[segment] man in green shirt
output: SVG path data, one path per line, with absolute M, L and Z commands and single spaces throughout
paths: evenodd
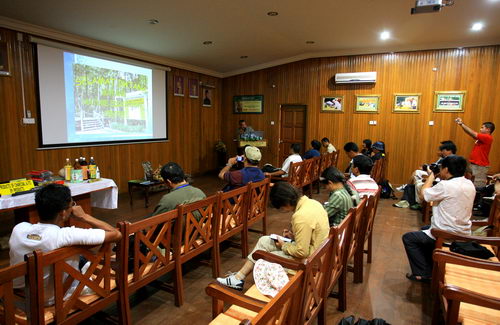
M 206 195 L 199 189 L 190 185 L 186 180 L 184 172 L 180 166 L 172 161 L 163 166 L 160 173 L 166 185 L 170 188 L 170 192 L 164 195 L 156 207 L 152 215 L 156 215 L 173 210 L 179 205 L 195 202 L 206 198 Z
M 262 236 L 259 240 L 243 266 L 239 271 L 224 278 L 216 278 L 219 283 L 237 290 L 243 290 L 244 280 L 248 274 L 252 271 L 256 261 L 252 258 L 252 254 L 258 250 L 263 250 L 282 257 L 292 259 L 303 259 L 309 257 L 321 244 L 328 236 L 330 230 L 327 213 L 319 202 L 302 195 L 291 185 L 286 182 L 278 182 L 271 188 L 270 199 L 273 206 L 283 212 L 294 212 L 291 219 L 291 229 L 284 229 L 283 236 L 292 240 L 291 242 L 285 242 L 278 237 L 275 241 L 269 236 Z

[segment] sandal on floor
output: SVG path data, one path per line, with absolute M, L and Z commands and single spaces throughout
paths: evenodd
M 407 273 L 406 276 L 406 278 L 413 281 L 427 283 L 431 282 L 431 278 L 424 277 L 416 275 L 410 274 L 412 273 Z

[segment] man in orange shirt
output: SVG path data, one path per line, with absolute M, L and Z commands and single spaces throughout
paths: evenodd
M 456 118 L 455 122 L 469 135 L 476 140 L 469 158 L 471 165 L 472 174 L 474 175 L 474 184 L 476 188 L 486 186 L 487 177 L 487 173 L 490 166 L 489 158 L 489 154 L 493 140 L 492 134 L 496 128 L 493 122 L 484 122 L 481 127 L 479 133 L 471 129 L 471 128 L 464 124 L 461 118 Z

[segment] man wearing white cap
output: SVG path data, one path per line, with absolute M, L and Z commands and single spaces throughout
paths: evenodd
M 229 159 L 227 165 L 219 172 L 219 178 L 228 182 L 228 184 L 224 187 L 223 191 L 228 191 L 245 185 L 250 182 L 257 182 L 262 180 L 265 178 L 264 174 L 258 166 L 259 163 L 262 157 L 260 150 L 256 147 L 252 146 L 245 147 L 243 160 L 244 168 L 236 171 L 230 171 L 231 167 L 238 163 L 238 157 L 233 157 Z

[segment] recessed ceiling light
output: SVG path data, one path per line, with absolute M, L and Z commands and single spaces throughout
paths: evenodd
M 380 39 L 382 40 L 386 40 L 390 38 L 390 36 L 391 36 L 389 31 L 384 31 L 380 33 Z
M 483 29 L 484 25 L 482 22 L 477 22 L 473 24 L 471 28 L 472 31 L 479 31 Z
M 315 44 L 315 41 L 313 41 L 309 40 L 311 41 L 306 41 L 306 44 Z
M 204 41 L 203 44 L 206 45 L 210 45 L 214 43 L 211 41 Z
M 249 57 L 246 55 L 244 55 L 239 57 L 242 59 L 245 59 Z
M 159 23 L 159 20 L 155 19 L 149 19 L 148 22 L 149 24 L 154 25 Z
M 269 16 L 277 16 L 278 14 L 278 12 L 272 11 L 271 11 L 266 14 Z

